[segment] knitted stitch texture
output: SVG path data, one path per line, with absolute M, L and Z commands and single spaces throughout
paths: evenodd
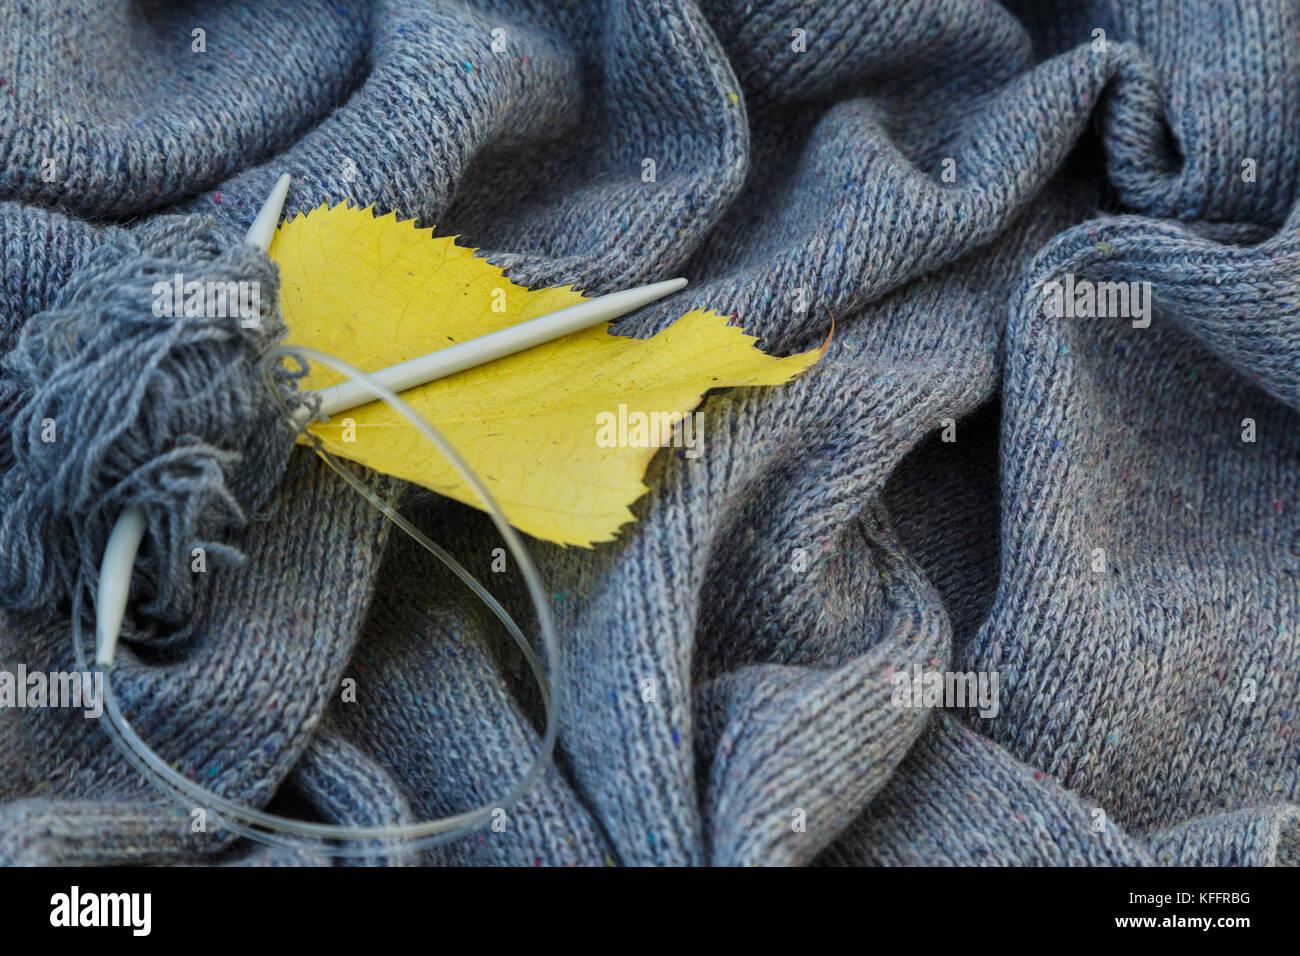
M 181 215 L 217 250 L 235 246 L 281 171 L 292 175 L 287 213 L 347 200 L 461 237 L 523 284 L 572 284 L 592 295 L 683 274 L 690 288 L 619 323 L 617 332 L 645 336 L 696 306 L 729 314 L 777 355 L 821 345 L 833 315 L 837 331 L 824 360 L 785 387 L 718 392 L 705 399 L 706 449 L 696 460 L 661 451 L 619 540 L 586 551 L 531 541 L 563 642 L 564 705 L 556 760 L 504 823 L 417 855 L 398 852 L 366 862 L 523 865 L 1280 864 L 1300 862 L 1300 10 L 1295 0 L 822 0 L 814 4 L 730 0 L 220 3 L 30 3 L 0 12 L 0 396 L 0 465 L 0 668 L 75 669 L 66 597 L 102 542 L 102 484 L 40 524 L 23 502 L 58 491 L 37 487 L 24 364 L 45 323 L 73 300 L 123 316 L 87 286 L 110 249 L 144 250 Z M 326 822 L 395 823 L 462 811 L 500 797 L 529 766 L 541 736 L 541 705 L 527 669 L 485 607 L 303 449 L 260 448 L 202 429 L 247 417 L 211 412 L 185 434 L 241 456 L 202 487 L 233 492 L 248 523 L 220 527 L 243 564 L 213 568 L 203 588 L 163 576 L 132 609 L 113 682 L 125 713 L 168 763 L 226 795 Z M 329 863 L 316 847 L 276 850 L 189 828 L 78 711 L 0 709 L 0 862 L 287 865 Z M 491 572 L 497 537 L 484 514 L 371 474 L 366 480 L 479 576 L 527 629 L 531 614 L 517 571 Z M 896 677 L 920 670 L 998 675 L 996 714 L 899 706 Z M 1148 291 L 1149 315 L 1072 316 L 1050 308 L 1053 284 L 1123 283 Z M 149 574 L 208 535 L 215 515 L 157 492 L 154 519 L 177 521 Z M 253 399 L 228 364 L 227 408 Z M 181 271 L 199 273 L 212 257 L 174 248 Z M 174 368 L 149 381 L 164 392 L 187 380 Z M 251 257 L 234 271 L 251 279 L 266 260 Z

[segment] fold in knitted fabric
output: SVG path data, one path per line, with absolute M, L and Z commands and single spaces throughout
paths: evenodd
M 1259 0 L 1105 2 L 828 0 L 809 5 L 701 0 L 555 4 L 288 0 L 280 4 L 36 3 L 0 12 L 0 350 L 11 353 L 28 321 L 50 307 L 99 247 L 188 215 L 227 245 L 238 241 L 281 171 L 293 176 L 288 211 L 348 200 L 462 237 L 522 284 L 572 284 L 592 295 L 683 273 L 689 290 L 618 323 L 620 334 L 649 335 L 696 306 L 729 314 L 777 355 L 816 346 L 837 323 L 826 358 L 788 386 L 718 392 L 705 399 L 706 453 L 693 461 L 661 451 L 619 540 L 587 551 L 528 541 L 549 592 L 564 648 L 561 729 L 555 762 L 498 829 L 369 862 L 400 864 L 1295 864 L 1300 798 L 1300 4 Z M 216 569 L 165 643 L 125 642 L 114 679 L 124 712 L 166 760 L 220 793 L 324 822 L 393 823 L 458 812 L 499 798 L 525 772 L 540 742 L 541 706 L 526 669 L 485 607 L 301 448 L 233 541 L 245 563 Z M 188 815 L 159 798 L 80 711 L 0 709 L 0 862 L 310 865 L 328 857 L 191 832 Z M 483 514 L 370 474 L 381 494 L 478 574 L 500 544 Z M 75 668 L 67 601 L 0 612 L 0 664 L 52 671 Z M 997 714 L 897 706 L 895 675 L 920 669 L 998 675 Z M 1064 279 L 1149 284 L 1150 322 L 1054 315 L 1043 291 Z M 480 575 L 521 622 L 531 617 L 518 576 Z

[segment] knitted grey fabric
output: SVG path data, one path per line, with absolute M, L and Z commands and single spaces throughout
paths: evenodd
M 1292 0 L 1144 0 L 1137 2 L 830 0 L 809 4 L 681 0 L 564 3 L 291 1 L 273 4 L 35 3 L 0 12 L 0 346 L 11 359 L 90 274 L 104 248 L 146 248 L 180 214 L 215 248 L 236 244 L 280 171 L 292 174 L 289 211 L 348 200 L 462 237 L 523 284 L 573 284 L 593 295 L 684 273 L 690 289 L 619 323 L 620 333 L 648 335 L 695 306 L 726 313 L 778 355 L 818 346 L 837 323 L 826 357 L 788 386 L 714 393 L 705 400 L 706 453 L 692 460 L 661 451 L 619 540 L 586 551 L 531 541 L 563 641 L 564 702 L 556 761 L 504 822 L 423 854 L 420 862 L 456 864 L 988 864 L 1261 865 L 1298 862 L 1300 808 L 1300 6 Z M 252 520 L 222 523 L 219 539 L 244 556 L 167 606 L 134 607 L 114 680 L 126 714 L 169 763 L 224 794 L 327 822 L 392 823 L 457 812 L 501 797 L 529 766 L 541 736 L 541 708 L 528 672 L 486 609 L 308 453 L 284 448 L 209 474 Z M 0 856 L 5 862 L 326 863 L 315 847 L 267 850 L 220 833 L 192 834 L 80 712 L 0 710 Z M 0 666 L 71 670 L 70 599 L 107 529 L 83 513 L 47 534 L 18 502 L 15 483 L 0 485 L 5 554 Z M 366 479 L 487 583 L 526 627 L 532 616 L 516 571 L 490 571 L 497 536 L 483 514 L 372 474 Z M 997 715 L 897 706 L 894 677 L 918 669 L 999 675 Z M 1063 281 L 1150 283 L 1150 322 L 1052 315 L 1044 291 Z M 33 388 L 7 378 L 0 410 L 6 445 L 20 449 L 31 424 Z M 214 516 L 157 499 L 187 540 L 207 535 Z M 28 565 L 38 543 L 59 576 Z M 168 396 L 186 379 L 172 371 L 156 384 Z M 106 296 L 102 322 L 130 321 Z

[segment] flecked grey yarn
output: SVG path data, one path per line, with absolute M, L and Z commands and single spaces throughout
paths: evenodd
M 76 278 L 100 249 L 143 248 L 173 215 L 209 221 L 214 252 L 235 246 L 280 172 L 292 175 L 287 214 L 347 201 L 461 237 L 524 284 L 571 284 L 592 294 L 685 274 L 690 288 L 617 324 L 619 333 L 647 335 L 696 306 L 725 313 L 777 355 L 833 342 L 819 364 L 786 386 L 709 394 L 701 457 L 659 453 L 619 540 L 587 551 L 530 541 L 564 641 L 564 705 L 555 764 L 495 826 L 419 855 L 396 853 L 367 862 L 472 865 L 1274 865 L 1300 862 L 1300 8 L 1293 0 L 827 0 L 806 4 L 728 0 L 556 3 L 296 0 L 260 5 L 131 3 L 34 3 L 0 12 L 0 335 L 8 409 L 70 287 L 87 311 L 107 306 Z M 132 608 L 114 679 L 124 711 L 169 764 L 227 796 L 328 822 L 394 823 L 461 811 L 500 797 L 529 766 L 541 736 L 542 712 L 529 672 L 484 606 L 301 448 L 285 464 L 255 452 L 266 505 L 229 470 L 220 479 L 251 519 L 219 539 L 246 556 L 188 593 L 177 580 Z M 327 864 L 317 847 L 269 851 L 219 833 L 193 835 L 80 712 L 0 710 L 0 859 L 8 863 Z M 52 670 L 74 667 L 66 610 L 52 604 L 90 553 L 60 551 L 5 500 L 0 573 L 28 607 L 0 611 L 0 664 Z M 515 568 L 493 571 L 496 536 L 482 513 L 369 473 L 365 479 L 483 580 L 528 630 L 531 612 Z M 915 668 L 999 675 L 998 714 L 898 706 L 894 678 Z M 1048 314 L 1043 290 L 1065 278 L 1150 284 L 1150 323 Z M 30 413 L 2 416 L 5 496 L 53 494 L 28 488 Z M 219 402 L 252 402 L 231 361 Z M 151 498 L 194 530 L 183 500 Z M 185 249 L 170 256 L 187 273 L 209 260 Z
M 113 523 L 124 508 L 139 505 L 147 515 L 149 540 L 137 565 L 142 586 L 155 595 L 142 606 L 143 614 L 174 624 L 193 610 L 191 552 L 197 546 L 214 565 L 237 563 L 240 552 L 208 536 L 222 528 L 240 524 L 280 478 L 291 437 L 257 378 L 256 361 L 285 331 L 275 305 L 278 273 L 265 255 L 242 242 L 223 248 L 202 221 L 177 217 L 96 248 L 47 308 L 26 321 L 0 372 L 0 412 L 10 424 L 11 441 L 0 452 L 0 551 L 7 557 L 0 571 L 0 601 L 12 609 L 33 610 L 65 605 L 80 574 L 93 581 Z M 223 298 L 221 314 L 157 315 L 155 284 L 169 288 L 186 283 L 217 284 L 223 295 L 257 287 L 259 310 L 244 322 Z

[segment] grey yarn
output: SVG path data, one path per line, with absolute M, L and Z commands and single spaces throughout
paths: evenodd
M 47 309 L 31 317 L 3 362 L 0 378 L 0 413 L 10 425 L 10 441 L 0 444 L 0 551 L 8 558 L 0 567 L 0 602 L 18 611 L 51 608 L 67 601 L 80 574 L 94 581 L 110 530 L 124 507 L 141 506 L 148 517 L 148 538 L 137 566 L 137 581 L 149 598 L 140 613 L 173 624 L 192 612 L 194 582 L 204 578 L 191 572 L 191 550 L 202 547 L 214 566 L 237 564 L 241 553 L 212 536 L 241 523 L 280 478 L 290 439 L 257 377 L 255 362 L 285 331 L 276 306 L 278 272 L 266 256 L 245 243 L 222 244 L 202 219 L 172 218 L 99 247 L 72 276 Z M 256 327 L 245 328 L 238 315 L 155 316 L 155 282 L 171 285 L 176 275 L 203 283 L 257 282 L 262 292 Z

